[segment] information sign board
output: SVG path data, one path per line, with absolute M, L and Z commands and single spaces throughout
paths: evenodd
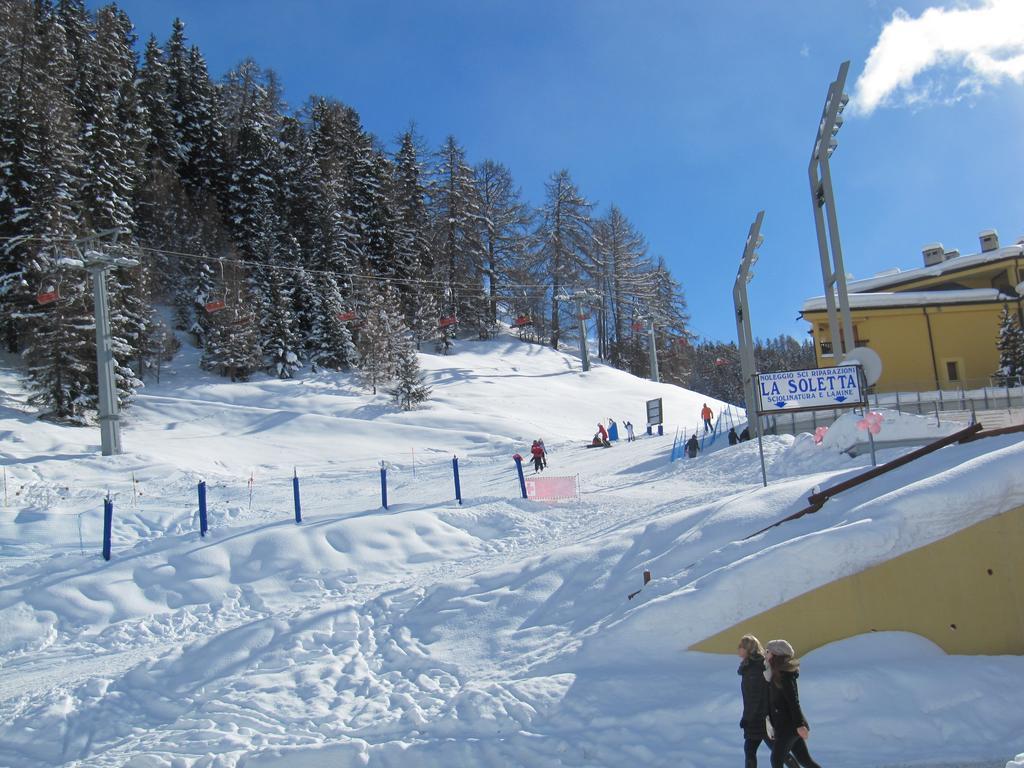
M 662 398 L 661 398 L 646 401 L 647 417 L 647 425 L 652 426 L 664 423 L 663 419 Z
M 757 374 L 758 414 L 854 407 L 866 405 L 866 388 L 863 384 L 862 369 L 859 365 Z

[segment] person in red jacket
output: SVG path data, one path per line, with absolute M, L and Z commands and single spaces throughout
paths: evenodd
M 531 449 L 531 454 L 533 458 L 535 474 L 542 471 L 544 463 L 544 450 L 539 440 L 534 440 Z
M 602 423 L 598 423 L 598 433 L 601 439 L 602 443 L 605 447 L 609 446 L 610 444 L 608 433 L 605 427 Z

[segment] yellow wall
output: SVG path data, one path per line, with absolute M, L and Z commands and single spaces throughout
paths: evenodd
M 1024 507 L 1019 507 L 864 571 L 817 588 L 693 645 L 690 650 L 733 654 L 741 636 L 750 632 L 765 641 L 780 636 L 790 641 L 801 655 L 831 642 L 873 631 L 907 631 L 926 637 L 951 654 L 1024 655 L 1024 558 Z
M 856 338 L 868 341 L 867 346 L 879 354 L 883 364 L 882 374 L 874 389 L 879 392 L 931 390 L 936 388 L 936 366 L 938 371 L 938 387 L 955 389 L 962 385 L 967 388 L 983 386 L 996 371 L 999 363 L 999 353 L 996 346 L 1002 303 L 979 304 L 851 310 L 851 319 L 856 329 Z M 826 312 L 806 312 L 803 317 L 812 323 L 818 366 L 834 365 L 834 357 L 821 355 L 819 342 L 830 339 Z M 944 363 L 948 360 L 958 360 L 959 382 L 950 382 Z M 929 322 L 931 326 L 931 344 L 928 329 Z M 933 365 L 932 346 L 935 358 Z

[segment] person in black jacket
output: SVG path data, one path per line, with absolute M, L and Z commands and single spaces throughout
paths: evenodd
M 687 454 L 691 459 L 696 458 L 699 450 L 699 445 L 695 432 L 685 444 Z
M 810 756 L 806 743 L 809 736 L 809 726 L 800 706 L 797 682 L 799 674 L 799 661 L 794 658 L 794 648 L 786 640 L 774 640 L 765 645 L 767 668 L 770 673 L 769 698 L 769 714 L 774 736 L 771 759 L 771 768 L 782 768 L 785 760 L 791 753 L 803 768 L 822 768 Z
M 741 660 L 738 670 L 741 680 L 743 711 L 739 726 L 744 730 L 744 744 L 745 768 L 757 768 L 757 751 L 762 741 L 771 748 L 772 742 L 768 736 L 766 722 L 769 706 L 769 684 L 765 676 L 764 651 L 758 639 L 752 635 L 745 635 L 740 640 L 737 652 Z M 793 758 L 788 758 L 785 764 L 791 768 L 800 768 Z
M 734 427 L 730 427 L 728 434 L 728 444 L 731 446 L 735 445 L 739 442 L 739 438 L 736 432 Z

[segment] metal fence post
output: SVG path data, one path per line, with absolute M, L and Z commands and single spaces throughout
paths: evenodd
M 898 413 L 902 413 L 901 409 L 900 398 L 900 394 L 897 390 L 896 395 L 896 406 Z
M 941 426 L 940 417 L 940 412 L 939 403 L 935 402 L 935 409 L 936 423 L 937 427 Z

